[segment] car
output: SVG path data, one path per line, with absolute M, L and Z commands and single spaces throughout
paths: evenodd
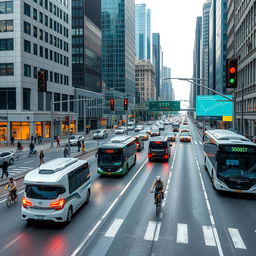
M 156 127 L 152 128 L 151 135 L 152 136 L 160 136 L 160 133 L 159 128 L 154 128 Z
M 144 149 L 144 143 L 143 139 L 142 139 L 138 136 L 135 137 L 136 141 L 136 146 L 137 152 L 142 151 L 140 150 Z
M 149 136 L 146 130 L 143 130 L 139 132 L 138 137 L 144 140 L 145 141 L 149 139 Z
M 124 127 L 120 127 L 115 130 L 115 134 L 125 134 L 126 130 Z
M 189 132 L 189 126 L 187 125 L 183 125 L 181 128 L 181 132 Z
M 175 132 L 179 132 L 179 123 L 178 122 L 174 122 L 172 125 L 172 131 Z
M 160 136 L 157 137 L 152 139 L 149 143 L 148 153 L 148 157 L 149 161 L 158 160 L 158 159 L 161 160 L 168 161 L 170 157 L 171 153 L 170 148 L 172 145 L 168 142 L 166 137 Z
M 96 131 L 95 132 L 93 136 L 93 139 L 103 139 L 108 137 L 108 131 L 105 129 L 100 129 Z
M 138 132 L 144 129 L 143 125 L 137 125 L 135 128 L 135 132 Z
M 84 141 L 84 136 L 80 135 L 71 135 L 69 140 L 70 141 L 70 145 L 72 146 L 76 146 L 79 140 L 82 144 Z M 66 142 L 67 144 L 68 142 L 69 141 Z
M 191 134 L 188 132 L 181 132 L 180 137 L 180 142 L 191 142 Z
M 135 127 L 134 125 L 129 125 L 127 129 L 129 130 L 127 131 L 132 131 L 136 128 Z
M 176 139 L 176 133 L 171 131 L 169 131 L 165 133 L 164 135 L 170 143 L 171 140 L 173 143 Z
M 146 130 L 146 131 L 150 136 L 151 132 L 151 127 L 149 126 L 145 127 L 144 130 Z
M 184 121 L 183 124 L 184 125 L 188 125 L 188 121 Z
M 1 167 L 5 159 L 7 161 L 9 165 L 12 165 L 14 162 L 15 157 L 15 153 L 10 151 L 1 151 L 0 154 L 0 165 Z

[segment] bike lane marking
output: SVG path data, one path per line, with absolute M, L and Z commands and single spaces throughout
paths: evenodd
M 115 236 L 122 224 L 124 220 L 125 219 L 115 219 L 111 226 L 109 228 L 105 235 L 107 237 L 113 237 L 111 238 L 115 237 Z
M 177 226 L 177 237 L 176 242 L 179 243 L 188 244 L 188 228 L 187 224 L 178 223 Z

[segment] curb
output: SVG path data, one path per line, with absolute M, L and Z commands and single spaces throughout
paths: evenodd
M 16 181 L 21 179 L 25 177 L 26 174 L 30 171 L 32 171 L 30 170 L 28 171 L 26 171 L 21 174 L 15 176 L 11 176 L 11 175 L 8 177 L 13 177 L 15 180 Z M 80 152 L 79 154 L 75 154 L 74 156 L 71 157 L 77 158 L 77 157 L 85 155 L 94 151 L 98 149 L 97 148 L 93 148 L 85 152 L 85 154 L 84 154 Z M 1 187 L 7 184 L 8 182 L 8 178 L 7 178 L 4 180 L 0 181 L 0 187 Z M 0 197 L 1 199 L 1 195 Z

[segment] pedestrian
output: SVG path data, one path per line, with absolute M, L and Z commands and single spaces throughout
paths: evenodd
M 39 134 L 37 138 L 38 144 L 41 144 L 42 140 L 42 138 Z
M 40 165 L 40 167 L 42 163 L 43 165 L 45 163 L 43 150 L 41 150 L 39 155 Z
M 81 150 L 84 155 L 85 153 L 85 147 L 84 140 L 82 143 Z
M 17 146 L 17 152 L 20 152 L 22 149 L 23 148 L 20 141 L 18 141 Z
M 37 137 L 35 135 L 34 140 L 35 145 L 37 141 Z
M 60 138 L 59 135 L 56 139 L 57 147 L 60 147 Z
M 67 145 L 65 145 L 64 152 L 64 157 L 66 158 L 68 154 L 68 150 Z
M 78 139 L 77 146 L 78 148 L 78 152 L 80 152 L 81 147 L 81 143 Z
M 32 141 L 29 145 L 29 150 L 30 148 L 29 155 L 30 158 L 30 155 L 35 154 L 35 149 L 33 148 L 35 148 L 33 143 Z
M 34 140 L 34 136 L 32 135 L 31 135 L 31 142 L 32 144 Z
M 10 140 L 11 142 L 11 146 L 15 146 L 14 143 L 15 138 L 12 136 L 11 135 L 11 140 Z
M 8 178 L 8 174 L 9 176 L 8 171 L 8 162 L 5 160 L 4 159 L 2 166 L 2 177 L 3 179 L 4 175 Z

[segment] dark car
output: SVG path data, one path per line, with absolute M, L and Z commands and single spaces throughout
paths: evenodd
M 137 152 L 142 151 L 140 150 L 144 149 L 144 143 L 143 139 L 142 139 L 138 136 L 135 137 L 136 141 L 136 146 Z
M 149 161 L 156 160 L 161 160 L 168 161 L 170 156 L 170 146 L 172 146 L 168 141 L 166 137 L 158 136 L 160 137 L 153 138 L 149 143 L 148 153 L 148 157 Z

